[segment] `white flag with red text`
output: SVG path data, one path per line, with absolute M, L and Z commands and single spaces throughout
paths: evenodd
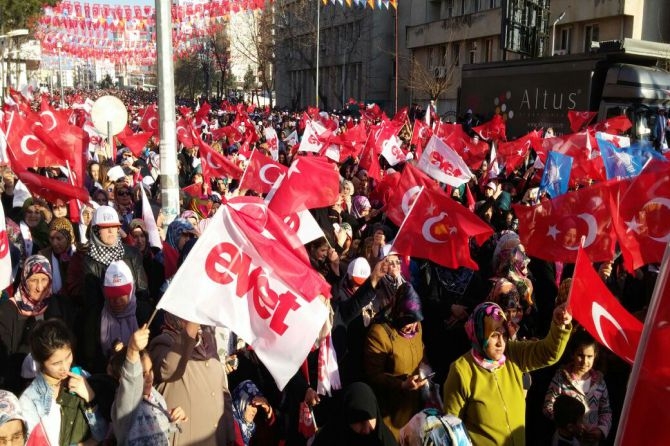
M 458 187 L 467 182 L 474 176 L 466 164 L 456 151 L 455 151 L 439 138 L 433 135 L 426 146 L 418 163 L 417 167 L 431 177 L 440 182 L 445 183 L 453 187 Z
M 295 232 L 297 236 L 304 245 L 312 241 L 325 236 L 323 231 L 309 210 L 305 209 L 288 215 L 283 218 L 284 222 L 291 229 Z
M 318 122 L 311 120 L 307 120 L 304 132 L 300 142 L 300 151 L 305 152 L 314 152 L 319 153 L 325 145 L 325 141 L 322 139 L 328 132 L 326 128 Z
M 388 161 L 389 165 L 394 166 L 402 162 L 406 161 L 406 156 L 405 152 L 401 148 L 402 142 L 397 135 L 391 135 L 390 137 L 381 143 L 382 148 L 381 155 Z
M 222 205 L 208 225 L 209 229 L 200 237 L 157 306 L 184 319 L 205 325 L 226 326 L 249 343 L 282 389 L 297 371 L 317 339 L 329 311 L 319 295 L 330 295 L 329 286 L 319 274 L 311 268 L 304 248 L 282 221 L 259 198 L 237 197 Z M 198 283 L 197 293 L 193 292 L 193 283 Z
M 270 127 L 266 127 L 264 130 L 264 135 L 270 152 L 274 161 L 278 160 L 279 147 L 279 143 L 278 136 L 274 128 Z

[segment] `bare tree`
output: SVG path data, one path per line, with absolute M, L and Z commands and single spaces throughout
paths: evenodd
M 412 56 L 409 62 L 410 67 L 409 71 L 409 75 L 406 81 L 407 87 L 414 91 L 428 96 L 431 100 L 438 101 L 441 95 L 445 93 L 452 87 L 456 70 L 455 64 L 446 65 L 432 66 L 414 56 Z

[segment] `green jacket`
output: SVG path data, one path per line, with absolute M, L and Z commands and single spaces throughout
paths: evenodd
M 462 356 L 452 364 L 444 386 L 444 412 L 462 418 L 474 445 L 479 446 L 497 445 L 512 446 L 525 446 L 525 397 L 522 380 L 523 373 L 548 366 L 557 362 L 563 353 L 570 336 L 571 326 L 563 328 L 552 323 L 549 334 L 545 339 L 537 341 L 512 341 L 508 343 L 505 352 L 507 359 L 502 367 L 492 372 L 477 365 L 470 352 Z

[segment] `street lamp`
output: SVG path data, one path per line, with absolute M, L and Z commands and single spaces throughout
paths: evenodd
M 64 110 L 64 104 L 63 81 L 63 76 L 61 58 L 61 54 L 62 44 L 59 40 L 57 43 L 58 57 L 58 64 L 59 74 L 58 79 L 59 79 L 60 101 L 60 108 Z
M 557 23 L 563 19 L 565 17 L 566 11 L 563 11 L 553 23 L 552 26 L 551 50 L 551 52 L 552 57 L 555 53 L 555 35 L 556 27 Z

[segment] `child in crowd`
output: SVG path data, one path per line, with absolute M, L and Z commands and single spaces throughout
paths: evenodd
M 577 399 L 565 394 L 560 394 L 554 402 L 554 419 L 556 430 L 552 439 L 551 446 L 582 446 L 578 438 L 581 434 L 582 428 L 582 421 L 585 411 L 584 405 Z

